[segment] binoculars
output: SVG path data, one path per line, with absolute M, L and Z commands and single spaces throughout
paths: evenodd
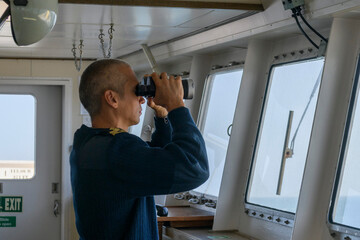
M 149 77 L 143 77 L 143 78 L 137 86 L 136 85 L 135 94 L 138 96 L 151 97 L 155 97 L 156 89 L 155 83 L 154 82 L 151 76 L 147 76 Z M 189 79 L 185 79 L 183 80 L 182 81 L 182 85 L 184 90 L 184 94 L 183 99 L 192 99 L 194 94 L 194 84 L 193 80 Z

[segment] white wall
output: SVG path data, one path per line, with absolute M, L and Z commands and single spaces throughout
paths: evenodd
M 68 78 L 72 79 L 72 85 L 73 89 L 72 94 L 72 115 L 71 113 L 72 128 L 71 126 L 72 131 L 71 135 L 81 126 L 82 122 L 82 117 L 80 114 L 80 103 L 78 93 L 78 88 L 79 84 L 78 80 L 81 73 L 76 71 L 74 65 L 74 61 L 50 60 L 12 60 L 0 59 L 0 77 L 27 77 L 35 78 L 39 77 L 44 78 L 48 77 L 51 78 Z M 67 226 L 71 226 L 70 229 L 71 239 L 78 239 L 77 232 L 75 226 L 75 219 L 74 214 L 72 209 L 72 219 L 70 223 L 67 223 Z M 69 207 L 73 209 L 71 200 L 68 202 L 62 203 L 65 208 Z M 91 62 L 89 61 L 84 61 L 83 63 L 82 72 Z
M 74 65 L 74 61 L 60 60 L 14 60 L 0 59 L 0 73 L 1 77 L 35 77 L 49 77 L 70 78 L 72 79 L 73 91 L 72 98 L 73 96 L 72 113 L 72 134 L 81 126 L 82 122 L 82 118 L 80 114 L 80 102 L 78 92 L 78 88 L 79 84 L 78 80 L 81 75 L 82 71 L 92 62 L 86 61 L 83 62 L 81 71 L 77 72 Z

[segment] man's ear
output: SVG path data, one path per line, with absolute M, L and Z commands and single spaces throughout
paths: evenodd
M 104 96 L 106 103 L 110 106 L 114 108 L 117 108 L 119 103 L 119 98 L 117 93 L 111 90 L 106 90 L 104 94 Z

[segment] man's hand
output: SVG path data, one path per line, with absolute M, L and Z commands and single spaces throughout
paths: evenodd
M 156 117 L 160 118 L 164 118 L 168 115 L 168 111 L 163 107 L 159 105 L 156 105 L 151 97 L 149 97 L 148 99 L 147 97 L 147 102 L 148 106 L 152 108 L 155 112 Z
M 174 76 L 168 77 L 166 73 L 161 73 L 161 80 L 157 73 L 152 73 L 151 75 L 156 87 L 155 97 L 153 98 L 153 102 L 157 105 L 164 107 L 169 112 L 174 109 L 184 106 L 183 97 L 184 93 L 182 85 L 181 77 L 179 75 L 175 80 Z

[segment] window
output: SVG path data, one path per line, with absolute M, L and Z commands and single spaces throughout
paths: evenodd
M 232 71 L 217 73 L 209 76 L 207 80 L 201 106 L 199 118 L 199 127 L 202 132 L 205 142 L 208 156 L 210 171 L 210 177 L 204 184 L 194 190 L 198 192 L 218 197 L 223 172 L 228 145 L 229 139 L 228 131 L 230 133 L 234 115 L 239 90 L 242 76 L 242 70 L 237 69 Z
M 360 169 L 360 152 L 359 148 L 360 140 L 360 101 L 358 85 L 359 79 L 360 63 L 359 63 L 354 85 L 354 89 L 348 114 L 348 118 L 346 126 L 340 158 L 338 172 L 336 180 L 330 214 L 330 222 L 355 228 L 360 229 L 360 179 L 359 175 Z
M 319 88 L 322 72 L 322 68 L 324 63 L 323 59 L 318 59 L 272 66 L 261 118 L 261 124 L 258 131 L 257 140 L 254 153 L 250 179 L 248 183 L 247 198 L 247 203 L 291 213 L 295 213 L 308 149 Z
M 1 114 L 0 123 L 0 179 L 29 179 L 34 177 L 35 151 L 35 129 L 36 99 L 31 95 L 22 95 L 0 94 L 0 110 Z

